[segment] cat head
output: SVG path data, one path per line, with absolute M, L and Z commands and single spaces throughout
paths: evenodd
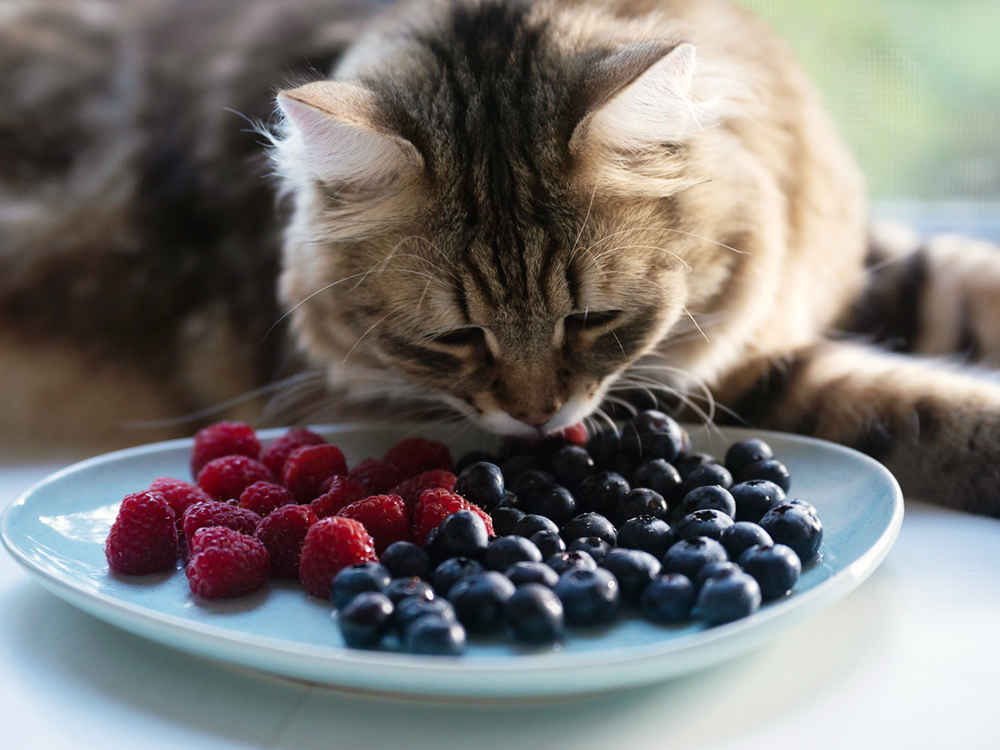
M 686 307 L 717 292 L 728 252 L 700 239 L 702 217 L 718 213 L 717 194 L 702 189 L 719 177 L 720 149 L 714 126 L 714 105 L 693 94 L 698 73 L 696 47 L 674 33 L 574 14 L 561 16 L 544 4 L 476 3 L 423 4 L 387 19 L 349 52 L 332 77 L 278 94 L 283 120 L 274 159 L 294 208 L 286 233 L 281 295 L 292 312 L 293 330 L 308 355 L 327 370 L 331 381 L 358 397 L 434 399 L 448 404 L 494 432 L 516 435 L 566 427 L 591 414 L 625 370 L 690 321 Z

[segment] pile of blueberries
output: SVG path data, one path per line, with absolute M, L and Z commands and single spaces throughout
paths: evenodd
M 710 627 L 748 616 L 764 602 L 788 595 L 806 565 L 818 556 L 823 527 L 813 505 L 787 496 L 790 474 L 764 441 L 750 438 L 730 445 L 722 464 L 708 454 L 691 452 L 687 434 L 677 422 L 659 411 L 644 411 L 622 427 L 593 435 L 587 446 L 506 444 L 499 455 L 473 452 L 460 459 L 455 491 L 492 515 L 495 536 L 490 537 L 480 516 L 468 510 L 454 513 L 429 535 L 423 547 L 400 541 L 386 548 L 379 563 L 366 563 L 343 569 L 332 582 L 331 596 L 345 643 L 354 648 L 374 648 L 397 639 L 404 652 L 456 656 L 465 650 L 467 635 L 489 635 L 505 631 L 522 644 L 547 644 L 563 639 L 566 626 L 586 628 L 608 624 L 622 611 L 640 612 L 649 622 L 671 625 L 695 619 Z

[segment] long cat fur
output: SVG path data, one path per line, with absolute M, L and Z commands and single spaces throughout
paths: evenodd
M 737 421 L 824 437 L 863 449 L 894 469 L 906 490 L 963 509 L 1000 516 L 1000 389 L 992 372 L 941 360 L 954 352 L 988 364 L 995 355 L 999 261 L 992 247 L 944 237 L 928 243 L 868 237 L 861 176 L 813 90 L 785 48 L 760 22 L 721 0 L 577 1 L 413 0 L 368 21 L 379 5 L 322 2 L 185 4 L 21 3 L 0 18 L 0 96 L 5 114 L 0 173 L 0 404 L 5 442 L 134 442 L 191 431 L 196 422 L 129 432 L 122 423 L 177 417 L 228 402 L 210 415 L 290 421 L 441 407 L 504 434 L 521 434 L 566 426 L 639 391 L 690 404 L 701 386 Z M 272 125 L 241 126 L 241 117 Z

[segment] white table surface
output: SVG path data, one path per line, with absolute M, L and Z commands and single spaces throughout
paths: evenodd
M 0 552 L 0 748 L 90 749 L 269 748 L 433 749 L 463 748 L 605 750 L 624 748 L 908 748 L 1000 748 L 1000 522 L 908 502 L 902 532 L 884 564 L 856 592 L 759 650 L 720 667 L 660 685 L 594 698 L 537 705 L 466 705 L 412 702 L 360 696 L 221 666 L 130 635 L 77 610 L 43 589 L 5 552 Z M 59 466 L 49 465 L 0 466 L 0 508 Z

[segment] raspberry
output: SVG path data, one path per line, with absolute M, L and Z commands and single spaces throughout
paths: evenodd
M 269 482 L 256 482 L 245 489 L 240 496 L 240 506 L 248 509 L 264 517 L 278 508 L 295 502 L 291 493 L 283 486 Z
M 337 514 L 341 516 L 354 519 L 362 523 L 372 538 L 375 546 L 375 551 L 379 555 L 391 544 L 398 541 L 410 541 L 410 526 L 406 507 L 402 498 L 396 495 L 373 495 L 344 507 Z
M 146 491 L 129 495 L 124 498 L 105 544 L 105 553 L 111 570 L 125 575 L 143 575 L 169 569 L 175 564 L 178 551 L 178 538 L 174 511 L 161 493 Z
M 317 434 L 307 429 L 298 428 L 290 430 L 270 444 L 264 451 L 260 459 L 276 476 L 281 476 L 283 467 L 285 462 L 292 452 L 298 448 L 308 446 L 325 444 L 326 440 Z
M 451 471 L 453 467 L 453 461 L 448 447 L 441 443 L 418 437 L 410 437 L 399 442 L 388 450 L 382 459 L 396 466 L 406 479 L 428 471 L 437 470 Z
M 490 516 L 477 506 L 450 491 L 442 489 L 428 489 L 423 492 L 414 508 L 413 515 L 412 535 L 415 543 L 422 545 L 432 529 L 436 529 L 446 517 L 460 510 L 471 510 L 482 517 L 486 525 L 488 534 L 492 536 L 494 532 Z
M 336 475 L 323 482 L 320 489 L 324 493 L 310 503 L 318 519 L 334 515 L 341 509 L 346 506 L 363 499 L 369 494 L 365 486 L 345 476 Z
M 206 599 L 231 598 L 251 593 L 262 587 L 267 579 L 269 567 L 269 553 L 263 544 L 256 538 L 225 527 L 213 527 L 198 529 L 191 540 L 192 555 L 185 569 L 191 592 Z
M 403 500 L 407 508 L 408 514 L 412 520 L 413 510 L 423 491 L 427 489 L 444 489 L 452 492 L 458 478 L 452 472 L 441 470 L 431 470 L 405 480 L 391 490 L 391 494 L 399 495 Z
M 179 535 L 183 535 L 183 527 L 182 520 L 184 511 L 193 503 L 211 501 L 212 499 L 205 491 L 195 485 L 180 479 L 162 477 L 154 480 L 148 490 L 162 494 L 175 513 L 177 530 Z
M 372 539 L 360 522 L 339 516 L 332 516 L 316 522 L 307 532 L 299 563 L 299 575 L 309 594 L 328 600 L 333 577 L 342 569 L 356 563 L 377 561 Z
M 203 467 L 213 459 L 234 455 L 240 455 L 255 459 L 260 455 L 261 445 L 253 430 L 249 425 L 242 423 L 219 422 L 204 428 L 195 435 L 191 458 L 191 466 L 192 476 L 197 478 Z
M 272 482 L 276 479 L 267 467 L 254 459 L 239 455 L 233 455 L 211 460 L 198 474 L 198 485 L 215 500 L 238 500 L 245 489 L 256 482 L 263 481 Z
M 183 530 L 188 543 L 189 551 L 192 547 L 194 534 L 201 528 L 222 526 L 226 527 L 247 535 L 253 535 L 261 518 L 257 513 L 243 507 L 215 501 L 211 501 L 203 503 L 197 503 L 189 507 L 183 515 Z
M 394 487 L 406 478 L 393 464 L 377 459 L 370 458 L 362 461 L 353 468 L 348 475 L 351 479 L 361 483 L 366 487 L 370 495 L 386 494 Z
M 256 531 L 256 537 L 264 544 L 270 555 L 270 574 L 275 577 L 299 578 L 299 559 L 308 529 L 318 520 L 309 505 L 285 505 L 278 508 L 260 521 Z
M 347 463 L 342 452 L 334 446 L 325 444 L 297 448 L 289 456 L 284 465 L 282 472 L 282 480 L 299 503 L 307 503 L 319 496 L 319 488 L 323 481 L 332 476 L 347 474 Z

